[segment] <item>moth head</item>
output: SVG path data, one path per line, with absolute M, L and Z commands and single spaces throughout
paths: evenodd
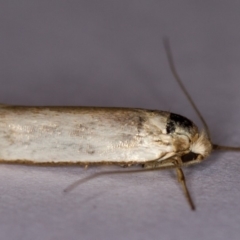
M 185 117 L 171 112 L 167 121 L 166 130 L 167 134 L 174 136 L 175 143 L 174 143 L 177 148 L 179 152 L 182 151 L 180 157 L 184 165 L 188 165 L 201 162 L 204 159 L 209 155 L 212 149 L 212 145 L 210 141 L 208 136 L 203 132 L 199 132 L 197 126 L 191 121 Z
M 201 162 L 203 160 L 211 153 L 212 148 L 212 144 L 205 132 L 201 132 L 200 134 L 197 133 L 192 140 L 191 144 L 190 145 L 190 151 L 181 156 L 181 161 L 182 159 L 183 164 L 188 165 Z

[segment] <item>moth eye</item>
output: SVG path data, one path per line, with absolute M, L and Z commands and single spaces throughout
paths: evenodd
M 195 152 L 190 152 L 186 154 L 181 157 L 182 161 L 182 162 L 186 163 L 184 162 L 189 162 L 193 160 L 197 159 L 197 158 L 199 154 L 193 153 Z

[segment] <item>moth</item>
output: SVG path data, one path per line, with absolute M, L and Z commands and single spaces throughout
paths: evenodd
M 199 131 L 196 125 L 188 119 L 180 115 L 164 111 L 129 108 L 72 107 L 36 107 L 0 105 L 0 163 L 47 164 L 79 164 L 85 166 L 96 164 L 113 164 L 123 166 L 142 165 L 144 169 L 125 171 L 123 172 L 136 172 L 158 170 L 164 168 L 175 168 L 177 173 L 177 178 L 182 185 L 187 199 L 190 205 L 191 209 L 196 209 L 194 205 L 186 185 L 182 167 L 202 162 L 210 154 L 212 150 L 235 150 L 239 152 L 240 148 L 220 146 L 212 143 L 207 125 L 182 83 L 178 75 L 174 66 L 169 42 L 165 39 L 164 44 L 167 53 L 169 64 L 174 75 L 181 88 L 202 120 L 205 127 L 205 131 Z M 111 174 L 116 173 L 116 171 L 110 171 L 102 174 Z M 76 185 L 76 183 L 66 189 L 67 192 Z M 89 178 L 96 177 L 96 175 Z

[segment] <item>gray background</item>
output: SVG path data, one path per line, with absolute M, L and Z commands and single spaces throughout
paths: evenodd
M 163 35 L 170 37 L 178 71 L 192 96 L 209 125 L 214 142 L 232 145 L 240 145 L 240 26 L 240 1 L 191 1 L 124 0 L 118 1 L 109 0 L 93 1 L 51 1 L 47 0 L 35 1 L 0 1 L 0 102 L 10 104 L 35 105 L 80 105 L 136 107 L 167 110 L 185 115 L 201 126 L 201 123 L 176 83 L 169 69 L 162 42 Z M 0 165 L 0 231 L 1 239 L 47 240 L 76 239 L 203 239 L 240 239 L 240 153 L 214 153 L 203 163 L 185 170 L 188 185 L 197 208 L 196 213 L 190 210 L 172 171 L 166 171 L 137 174 L 104 176 L 81 185 L 69 194 L 63 194 L 63 189 L 75 181 L 96 172 L 120 168 L 93 167 L 86 170 L 79 167 L 47 167 L 12 165 Z

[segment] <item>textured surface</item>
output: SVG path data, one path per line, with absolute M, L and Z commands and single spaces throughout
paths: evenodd
M 209 125 L 214 142 L 224 144 L 240 145 L 240 113 L 239 109 L 240 97 L 240 48 L 239 13 L 240 3 L 236 1 L 123 1 L 37 1 L 5 1 L 0 7 L 0 102 L 10 104 L 45 105 L 84 105 L 136 107 L 165 110 L 182 114 L 201 126 L 197 117 L 174 80 L 169 68 L 162 44 L 162 37 L 166 35 L 170 37 L 177 67 L 188 89 Z M 38 239 L 54 240 L 77 239 L 174 239 L 239 240 L 240 226 L 240 153 L 214 153 L 206 162 L 185 170 L 188 185 L 197 208 L 197 212 L 191 212 L 172 171 L 164 171 L 139 174 L 103 176 L 85 183 L 70 193 L 63 195 L 63 189 L 71 183 L 92 173 L 110 169 L 106 167 L 84 169 L 75 167 L 41 167 L 14 165 L 0 165 L 0 228 L 1 238 L 10 240 L 21 239 L 27 240 Z
M 170 114 L 166 112 L 149 111 L 131 108 L 117 108 L 65 107 L 14 107 L 4 106 L 0 108 L 0 150 L 0 158 L 3 163 L 5 161 L 14 162 L 18 161 L 32 163 L 81 163 L 83 164 L 104 162 L 107 163 L 135 163 L 166 159 L 178 154 L 183 155 L 183 151 L 189 152 L 191 148 L 190 141 L 193 142 L 193 136 L 198 138 L 196 127 L 191 124 L 192 135 L 183 128 L 184 132 L 182 135 L 178 134 L 174 136 L 166 133 L 166 127 Z

